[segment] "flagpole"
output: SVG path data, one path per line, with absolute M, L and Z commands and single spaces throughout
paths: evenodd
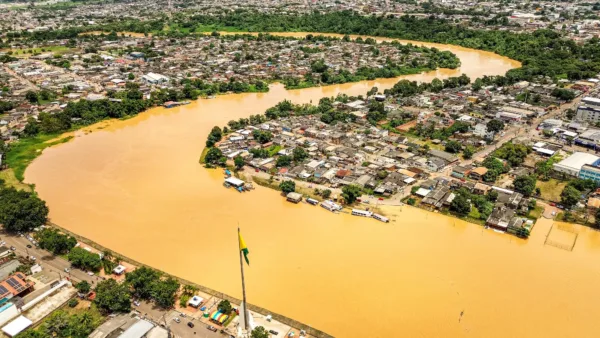
M 243 297 L 243 308 L 242 310 L 244 314 L 244 327 L 247 332 L 248 330 L 248 316 L 246 298 L 245 284 L 244 275 L 243 263 L 241 246 L 238 251 L 239 251 L 240 260 L 241 274 L 242 285 Z M 240 229 L 238 226 L 238 242 L 239 246 L 241 244 L 239 238 L 240 240 Z

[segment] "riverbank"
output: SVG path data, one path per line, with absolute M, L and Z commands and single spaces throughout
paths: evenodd
M 437 291 L 408 283 L 396 271 L 412 270 L 416 277 L 423 278 L 430 261 L 419 252 L 399 252 L 419 245 L 436 246 L 432 253 L 439 257 L 446 256 L 436 251 L 448 244 L 438 243 L 438 232 L 423 222 L 434 215 L 419 214 L 412 208 L 385 207 L 393 221 L 385 224 L 345 214 L 334 214 L 312 207 L 287 202 L 269 189 L 258 187 L 249 194 L 240 194 L 222 186 L 222 173 L 203 169 L 197 162 L 211 127 L 261 112 L 285 99 L 298 103 L 316 102 L 323 97 L 334 97 L 339 93 L 362 95 L 375 85 L 381 90 L 393 87 L 398 78 L 288 91 L 281 85 L 272 85 L 269 94 L 234 94 L 193 102 L 189 105 L 170 109 L 154 108 L 127 120 L 106 122 L 101 130 L 75 136 L 73 141 L 48 149 L 29 166 L 25 174 L 26 182 L 36 184 L 36 192 L 49 203 L 51 220 L 72 232 L 91 239 L 116 252 L 166 272 L 240 298 L 238 249 L 235 234 L 239 223 L 253 257 L 246 279 L 249 301 L 322 329 L 338 337 L 397 335 L 397 326 L 390 324 L 402 317 L 403 332 L 410 334 L 424 327 L 407 321 L 412 316 L 380 304 L 404 304 L 423 318 L 440 318 L 440 327 L 455 331 L 445 319 L 446 310 L 435 305 L 445 303 L 448 295 L 439 295 L 444 301 L 426 302 L 434 305 L 424 314 L 418 302 L 405 294 L 403 290 L 423 290 L 426 294 Z M 462 67 L 456 70 L 444 70 L 405 77 L 420 82 L 463 74 L 473 77 L 506 73 L 515 63 L 496 55 L 447 45 L 461 57 Z M 379 296 L 368 292 L 355 293 L 366 286 L 387 290 L 402 287 L 402 291 Z M 480 245 L 471 238 L 463 238 L 462 245 Z M 396 259 L 407 255 L 416 257 L 410 262 Z M 378 268 L 383 265 L 394 267 L 393 271 Z M 448 278 L 449 269 L 440 272 Z M 323 310 L 334 315 L 323 316 Z M 373 309 L 381 309 L 372 317 Z
M 247 305 L 248 309 L 264 316 L 270 315 L 273 319 L 291 327 L 297 330 L 303 330 L 310 336 L 317 338 L 331 338 L 332 336 L 316 328 L 307 325 L 298 321 L 277 313 L 272 312 L 267 309 L 248 303 Z M 165 277 L 171 277 L 175 279 L 183 285 L 190 285 L 196 287 L 199 291 L 221 299 L 227 300 L 234 304 L 241 304 L 242 300 L 210 288 L 193 282 L 174 275 L 167 274 L 166 272 Z M 51 223 L 50 225 L 58 229 L 62 232 L 74 237 L 80 242 L 84 243 L 101 252 L 111 251 L 111 250 L 85 237 L 79 235 L 59 226 L 59 225 Z M 119 254 L 119 258 L 120 260 L 135 266 L 137 268 L 144 266 L 151 267 L 126 256 Z

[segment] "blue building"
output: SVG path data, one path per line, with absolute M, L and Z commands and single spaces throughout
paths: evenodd
M 584 179 L 590 179 L 594 181 L 599 184 L 600 184 L 600 160 L 596 160 L 592 165 L 587 164 L 583 165 L 579 173 L 579 178 Z

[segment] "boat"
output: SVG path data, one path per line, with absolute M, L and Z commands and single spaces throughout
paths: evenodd
M 352 214 L 353 216 L 370 217 L 374 214 L 373 213 L 368 211 L 357 209 L 352 209 L 351 215 Z
M 389 222 L 389 220 L 388 218 L 378 214 L 374 213 L 373 213 L 371 217 L 382 222 L 387 223 Z
M 318 200 L 310 198 L 308 198 L 307 197 L 306 202 L 312 205 L 318 205 L 319 201 L 318 203 Z
M 328 200 L 321 203 L 321 207 L 332 212 L 340 211 L 342 208 L 341 206 L 333 202 L 333 201 Z

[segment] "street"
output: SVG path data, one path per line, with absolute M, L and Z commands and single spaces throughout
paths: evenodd
M 57 273 L 59 276 L 68 277 L 76 282 L 84 280 L 93 285 L 94 285 L 100 280 L 100 277 L 95 275 L 90 276 L 85 272 L 75 268 L 71 268 L 71 264 L 66 259 L 56 256 L 45 250 L 37 248 L 31 244 L 31 243 L 25 236 L 11 235 L 4 233 L 0 237 L 0 238 L 5 241 L 7 247 L 15 247 L 16 249 L 15 254 L 26 257 L 28 256 L 32 256 L 36 258 L 36 262 L 45 270 Z M 71 269 L 68 273 L 64 271 L 67 268 Z M 32 246 L 31 248 L 26 247 L 28 244 Z

